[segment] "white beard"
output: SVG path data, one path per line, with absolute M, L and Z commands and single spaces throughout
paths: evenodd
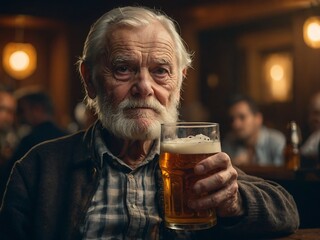
M 115 106 L 112 100 L 106 96 L 100 97 L 103 94 L 99 94 L 97 98 L 99 111 L 98 117 L 104 127 L 117 137 L 125 139 L 138 140 L 153 140 L 160 137 L 161 123 L 176 122 L 178 119 L 178 107 L 179 101 L 171 100 L 170 104 L 167 109 L 159 103 L 156 99 L 150 98 L 146 100 L 128 99 L 123 100 L 118 106 Z M 143 107 L 152 109 L 152 110 L 133 110 L 138 107 Z M 133 109 L 131 113 L 127 114 L 129 109 Z M 150 111 L 154 110 L 154 113 L 150 114 Z

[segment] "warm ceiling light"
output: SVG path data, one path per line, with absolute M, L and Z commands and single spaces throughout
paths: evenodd
M 11 42 L 6 45 L 3 52 L 3 65 L 6 72 L 12 77 L 16 79 L 22 79 L 26 78 L 31 75 L 35 71 L 37 63 L 37 57 L 35 48 L 31 44 L 27 43 L 17 43 Z
M 284 53 L 273 53 L 275 54 L 270 54 L 266 56 L 263 67 L 265 83 L 268 91 L 270 95 L 270 101 L 275 102 L 285 102 L 291 100 L 292 88 L 292 58 L 290 54 Z
M 315 17 L 311 17 L 306 20 L 303 27 L 303 35 L 305 43 L 309 46 L 313 48 L 320 48 L 320 17 L 316 16 Z
M 284 71 L 283 66 L 282 66 L 278 64 L 275 64 L 271 66 L 270 70 L 270 74 L 271 78 L 277 81 L 281 81 L 283 79 L 284 75 Z
M 9 63 L 13 70 L 18 71 L 22 71 L 28 68 L 30 61 L 29 55 L 25 52 L 20 50 L 13 53 L 12 53 L 9 59 Z

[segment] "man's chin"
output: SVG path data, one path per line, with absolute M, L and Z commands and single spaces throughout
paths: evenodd
M 161 125 L 159 121 L 154 119 L 148 118 L 143 117 L 143 118 L 139 117 L 141 118 L 122 119 L 121 121 L 116 121 L 111 124 L 110 121 L 108 122 L 101 121 L 103 126 L 111 132 L 116 136 L 120 138 L 134 140 L 152 140 L 156 139 L 160 137 L 160 127 Z
M 240 142 L 244 142 L 249 138 L 247 136 L 240 134 L 236 134 L 235 137 L 236 140 Z
M 135 121 L 135 122 L 138 126 L 145 127 L 149 127 L 149 126 L 157 124 L 160 125 L 159 121 L 153 118 L 149 117 L 138 117 L 140 118 L 135 118 L 129 119 L 134 121 Z
M 160 129 L 161 125 L 159 121 L 153 119 L 147 118 L 140 118 L 138 119 L 134 119 L 136 123 L 137 128 L 137 132 L 136 132 L 133 134 L 135 138 L 142 140 L 149 140 L 156 139 L 160 137 Z

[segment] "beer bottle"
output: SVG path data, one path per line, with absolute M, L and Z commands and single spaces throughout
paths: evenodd
M 300 158 L 299 145 L 301 141 L 301 137 L 300 130 L 296 122 L 292 121 L 290 122 L 289 122 L 287 126 L 286 139 L 286 144 L 284 150 L 284 155 L 285 165 L 287 169 L 293 170 L 297 170 L 300 166 Z

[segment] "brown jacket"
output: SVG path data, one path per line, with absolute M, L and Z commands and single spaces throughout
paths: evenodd
M 81 239 L 79 228 L 83 223 L 87 209 L 96 189 L 101 176 L 99 166 L 95 166 L 95 154 L 92 143 L 94 125 L 86 132 L 80 132 L 74 135 L 43 143 L 35 147 L 21 160 L 17 162 L 10 177 L 0 212 L 0 239 L 4 240 L 25 239 L 39 240 L 68 239 Z M 246 208 L 246 215 L 236 219 L 218 219 L 218 224 L 212 229 L 195 233 L 195 239 L 217 239 L 214 237 L 219 235 L 220 239 L 236 239 L 272 235 L 287 234 L 293 232 L 299 226 L 299 219 L 297 209 L 293 198 L 280 186 L 275 183 L 265 181 L 259 178 L 249 176 L 239 170 L 239 176 L 238 180 L 240 193 Z M 161 197 L 161 189 L 162 182 L 159 180 L 159 193 Z M 166 239 L 170 239 L 170 231 L 167 231 Z M 161 199 L 158 203 L 162 206 Z

